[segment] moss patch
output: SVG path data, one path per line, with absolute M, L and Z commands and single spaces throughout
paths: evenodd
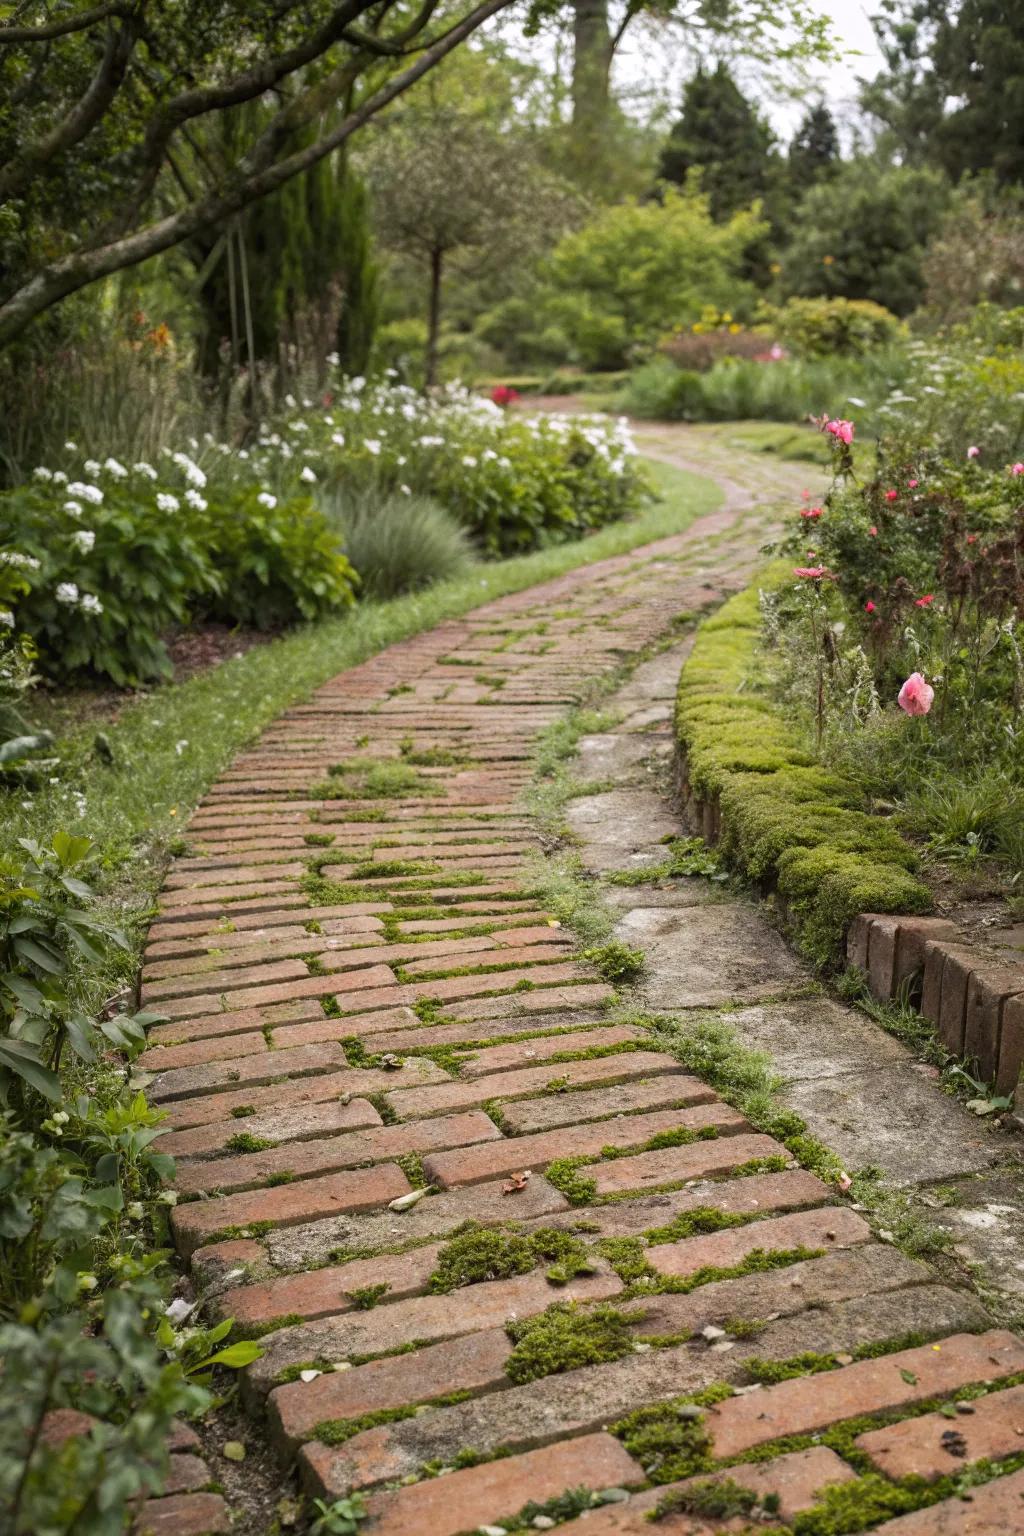
M 468 1285 L 526 1274 L 545 1262 L 550 1265 L 546 1275 L 553 1284 L 568 1284 L 577 1274 L 593 1272 L 595 1262 L 581 1239 L 569 1232 L 544 1227 L 528 1235 L 515 1228 L 484 1228 L 475 1226 L 456 1235 L 439 1252 L 437 1267 L 429 1280 L 429 1289 L 436 1293 L 447 1293 Z
M 603 1304 L 587 1309 L 575 1303 L 555 1303 L 539 1316 L 507 1324 L 506 1330 L 514 1345 L 506 1366 L 506 1373 L 513 1383 L 518 1384 L 598 1363 L 618 1359 L 632 1352 L 633 1344 L 630 1332 L 630 1318 L 618 1309 Z

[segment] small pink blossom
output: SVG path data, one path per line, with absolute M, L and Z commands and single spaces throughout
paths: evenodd
M 812 520 L 820 519 L 823 514 L 823 509 L 820 507 L 813 507 L 801 509 L 801 517 L 805 519 Z
M 848 446 L 852 443 L 855 431 L 854 424 L 850 421 L 842 419 L 834 419 L 826 422 L 825 431 L 838 439 Z
M 890 489 L 885 492 L 885 500 L 888 502 L 895 502 L 898 498 L 898 492 L 894 489 Z
M 966 536 L 966 542 L 968 545 L 972 545 L 977 542 L 979 535 L 976 533 L 971 533 Z
M 931 710 L 935 692 L 918 671 L 909 676 L 900 689 L 897 702 L 902 710 L 909 716 L 924 716 Z
M 981 450 L 977 445 L 970 445 L 967 451 L 967 455 L 968 460 L 973 460 L 979 458 Z
M 802 579 L 809 580 L 820 580 L 824 578 L 830 578 L 831 575 L 825 566 L 815 566 L 813 567 L 798 567 L 794 568 L 794 575 Z
M 805 489 L 800 492 L 801 499 L 806 501 L 811 499 L 811 494 L 809 490 Z
M 865 603 L 865 611 L 869 614 L 873 614 L 876 610 L 876 606 L 872 600 Z
M 1024 462 L 1016 462 L 1011 468 L 1011 473 L 1015 476 L 1024 475 Z
M 913 478 L 907 481 L 908 488 L 912 489 L 916 489 L 919 485 L 919 479 Z
M 845 1171 L 841 1171 L 837 1177 L 836 1181 L 838 1189 L 843 1193 L 848 1192 L 852 1186 L 852 1179 Z
M 873 525 L 869 527 L 868 533 L 870 537 L 878 537 L 878 531 L 877 526 Z
M 915 600 L 915 605 L 921 608 L 928 608 L 934 601 L 934 594 L 926 594 Z

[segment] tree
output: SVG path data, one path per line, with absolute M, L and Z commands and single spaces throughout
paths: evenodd
M 830 179 L 811 186 L 794 213 L 792 239 L 783 259 L 782 281 L 787 293 L 806 296 L 842 296 L 853 299 L 870 299 L 903 317 L 919 304 L 924 288 L 922 261 L 927 242 L 939 225 L 949 201 L 949 185 L 940 172 L 917 167 L 890 167 L 870 158 L 843 164 Z
M 931 316 L 944 324 L 967 321 L 977 306 L 985 303 L 1013 307 L 1024 304 L 1024 192 L 1013 187 L 996 194 L 986 182 L 963 182 L 924 257 L 923 270 L 926 283 L 925 304 Z
M 383 244 L 414 257 L 428 272 L 426 383 L 431 387 L 436 381 L 444 277 L 450 260 L 474 258 L 476 266 L 526 260 L 539 235 L 562 218 L 567 200 L 558 184 L 538 166 L 526 137 L 497 126 L 481 115 L 427 107 L 411 109 L 386 128 L 366 160 L 377 224 Z
M 550 262 L 552 280 L 561 298 L 554 306 L 569 337 L 586 359 L 607 366 L 622 362 L 633 347 L 650 345 L 675 326 L 696 321 L 705 305 L 736 312 L 750 295 L 740 276 L 746 249 L 762 235 L 764 226 L 753 209 L 735 213 L 727 223 L 717 225 L 711 218 L 707 196 L 694 191 L 669 188 L 662 203 L 630 201 L 598 211 L 582 229 L 561 240 Z
M 392 0 L 128 0 L 24 0 L 0 27 L 0 346 L 23 332 L 35 317 L 89 284 L 173 248 L 268 196 L 336 150 L 512 0 L 420 0 L 413 10 Z M 276 107 L 227 167 L 197 174 L 202 128 L 217 113 L 232 112 L 257 99 Z M 296 149 L 295 138 L 312 127 L 312 139 Z
M 569 0 L 568 20 L 572 31 L 572 151 L 577 173 L 584 183 L 599 192 L 607 175 L 614 117 L 611 83 L 612 63 L 630 28 L 643 21 L 678 34 L 683 43 L 696 47 L 734 43 L 760 60 L 785 62 L 811 57 L 826 61 L 838 57 L 826 18 L 811 16 L 800 0 L 662 0 Z M 556 8 L 550 5 L 536 7 L 541 16 Z
M 834 169 L 839 159 L 839 142 L 834 118 L 826 105 L 821 101 L 808 109 L 796 132 L 789 148 L 788 156 L 790 175 L 795 187 L 802 190 Z
M 665 181 L 683 185 L 694 170 L 700 171 L 700 187 L 707 195 L 712 217 L 719 221 L 767 194 L 774 134 L 738 89 L 727 69 L 720 63 L 712 74 L 700 68 L 684 89 L 681 116 L 672 128 L 661 156 L 660 175 Z
M 884 125 L 901 154 L 918 163 L 938 163 L 955 181 L 965 174 L 992 170 L 1001 185 L 1024 183 L 1024 8 L 1015 0 L 961 0 L 953 7 L 944 0 L 882 0 L 881 14 L 872 19 L 888 68 L 861 92 L 864 104 Z

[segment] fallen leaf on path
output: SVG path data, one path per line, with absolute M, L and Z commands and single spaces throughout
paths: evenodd
M 502 1187 L 502 1195 L 515 1194 L 525 1188 L 531 1176 L 530 1170 L 525 1170 L 512 1173 L 509 1178 Z
M 397 1212 L 403 1212 L 411 1208 L 431 1192 L 431 1185 L 423 1188 L 413 1190 L 389 1202 L 388 1209 Z
M 225 1458 L 235 1462 L 243 1462 L 246 1456 L 246 1448 L 243 1442 L 237 1441 L 227 1441 L 222 1448 L 222 1452 Z

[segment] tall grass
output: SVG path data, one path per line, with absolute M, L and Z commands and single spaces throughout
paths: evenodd
M 476 557 L 467 532 L 446 509 L 428 496 L 395 494 L 381 495 L 370 489 L 357 492 L 341 490 L 324 497 L 323 508 L 340 536 L 347 557 L 360 575 L 363 595 L 385 600 L 461 576 Z

